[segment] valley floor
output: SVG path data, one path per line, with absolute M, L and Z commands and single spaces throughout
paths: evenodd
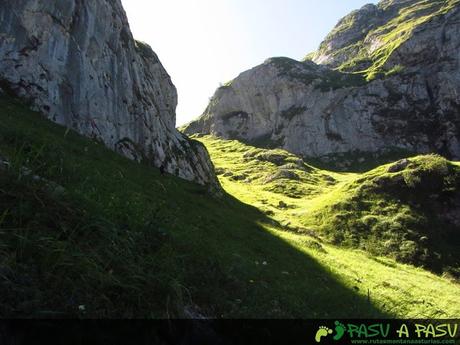
M 431 273 L 424 269 L 397 262 L 391 258 L 373 255 L 363 250 L 348 248 L 342 248 L 324 243 L 318 230 L 318 224 L 310 215 L 336 199 L 343 198 L 345 186 L 364 174 L 349 172 L 337 172 L 318 169 L 299 162 L 299 158 L 281 150 L 266 150 L 254 148 L 237 141 L 219 139 L 211 136 L 198 136 L 195 138 L 205 144 L 211 155 L 223 187 L 229 194 L 246 203 L 256 207 L 276 221 L 277 226 L 265 228 L 297 250 L 306 254 L 320 264 L 322 268 L 348 289 L 356 292 L 361 298 L 370 300 L 375 307 L 389 315 L 412 318 L 443 318 L 458 317 L 460 313 L 460 304 L 458 300 L 460 286 L 456 280 Z M 272 179 L 278 175 L 280 169 L 295 169 L 297 176 L 281 176 L 280 180 Z M 293 167 L 293 161 L 298 167 Z
M 308 215 L 342 186 L 346 187 L 358 175 L 328 172 L 306 165 L 294 156 L 280 153 L 279 157 L 233 142 L 220 141 L 209 137 L 199 139 L 208 147 L 226 193 L 215 197 L 204 187 L 167 175 L 161 175 L 158 169 L 123 158 L 101 145 L 44 119 L 15 100 L 0 97 L 0 292 L 0 317 L 129 317 L 166 318 L 174 317 L 273 318 L 459 317 L 460 313 L 458 298 L 460 287 L 448 274 L 437 274 L 359 249 L 334 246 L 320 236 Z M 301 169 L 293 174 L 278 176 L 271 159 L 281 159 L 283 164 L 297 164 Z M 244 163 L 242 159 L 254 155 L 261 164 Z

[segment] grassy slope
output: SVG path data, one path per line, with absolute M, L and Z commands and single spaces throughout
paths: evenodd
M 460 308 L 457 303 L 458 285 L 422 270 L 386 259 L 373 258 L 364 252 L 345 250 L 319 243 L 313 238 L 289 232 L 250 204 L 258 205 L 245 191 L 262 191 L 255 183 L 233 191 L 239 184 L 222 178 L 225 188 L 246 204 L 229 195 L 216 199 L 207 194 L 203 187 L 169 176 L 161 176 L 156 169 L 130 161 L 85 138 L 43 119 L 14 101 L 0 98 L 0 154 L 9 160 L 10 167 L 0 171 L 0 315 L 38 317 L 70 316 L 93 317 L 176 317 L 199 313 L 217 317 L 357 317 L 375 316 L 450 317 L 459 316 Z M 326 191 L 350 178 L 347 174 L 332 174 L 333 182 L 326 172 L 315 171 L 309 189 L 318 183 Z M 279 195 L 268 191 L 260 196 L 271 202 Z M 208 141 L 208 145 L 220 166 L 222 161 Z M 242 154 L 235 151 L 235 164 Z M 370 302 L 366 299 L 370 289 Z
M 337 225 L 330 221 L 335 215 L 330 206 L 340 203 L 347 204 L 348 197 L 353 200 L 353 193 L 371 177 L 385 177 L 388 166 L 380 167 L 364 174 L 348 173 L 337 173 L 312 167 L 303 162 L 293 155 L 281 150 L 266 150 L 249 147 L 237 141 L 226 141 L 207 136 L 197 138 L 207 146 L 212 157 L 221 182 L 226 191 L 243 201 L 257 207 L 280 224 L 283 231 L 274 231 L 276 235 L 303 251 L 307 251 L 322 265 L 338 276 L 343 285 L 356 290 L 358 294 L 365 294 L 369 290 L 374 303 L 384 310 L 402 316 L 421 317 L 427 313 L 438 316 L 459 315 L 460 307 L 455 300 L 460 290 L 459 284 L 448 279 L 437 276 L 422 269 L 398 263 L 393 258 L 374 256 L 362 250 L 339 248 L 321 242 L 321 239 L 314 239 L 318 234 L 329 241 L 328 227 Z M 423 157 L 415 159 L 425 162 L 438 161 L 438 157 Z M 347 218 L 359 221 L 367 215 L 356 214 Z M 388 218 L 397 217 L 400 210 L 403 215 L 405 210 L 397 208 Z M 289 170 L 298 176 L 280 174 L 279 170 Z M 445 162 L 450 167 L 458 166 L 458 163 L 452 164 Z M 383 217 L 384 213 L 379 213 L 374 210 L 375 214 Z M 397 173 L 388 175 L 397 176 Z
M 343 245 L 363 248 L 375 254 L 385 254 L 401 261 L 426 267 L 436 272 L 450 274 L 460 278 L 460 248 L 459 227 L 447 219 L 460 212 L 460 170 L 458 166 L 439 156 L 427 155 L 415 157 L 392 164 L 382 166 L 360 175 L 318 201 L 305 218 L 304 223 L 317 227 L 331 241 Z
M 270 219 L 256 209 L 227 195 L 219 199 L 212 198 L 204 188 L 171 176 L 161 176 L 156 169 L 130 161 L 85 138 L 43 119 L 39 115 L 8 99 L 0 98 L 0 154 L 10 161 L 10 169 L 0 171 L 0 316 L 165 317 L 186 316 L 196 312 L 213 317 L 312 317 L 378 316 L 384 313 L 358 293 L 315 257 L 314 252 L 299 250 L 291 242 L 279 237 Z M 430 309 L 427 314 L 433 315 L 435 311 Z M 23 171 L 26 166 L 32 173 Z

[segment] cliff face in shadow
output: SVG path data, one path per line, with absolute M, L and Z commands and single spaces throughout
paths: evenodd
M 190 141 L 175 129 L 175 110 L 177 103 L 177 92 L 169 76 L 156 55 L 148 45 L 134 40 L 131 34 L 127 18 L 120 1 L 94 1 L 66 0 L 60 1 L 28 0 L 17 1 L 5 0 L 0 5 L 0 79 L 4 88 L 29 101 L 33 108 L 42 112 L 51 120 L 71 128 L 84 135 L 103 142 L 110 148 L 132 159 L 145 160 L 156 166 L 164 166 L 165 170 L 183 178 L 201 183 L 215 183 L 215 177 L 208 155 L 203 147 Z

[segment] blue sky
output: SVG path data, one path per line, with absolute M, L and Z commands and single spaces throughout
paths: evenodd
M 152 46 L 170 75 L 178 90 L 179 100 L 177 111 L 177 125 L 181 125 L 199 116 L 204 110 L 210 98 L 219 84 L 235 78 L 238 74 L 261 63 L 267 58 L 275 56 L 285 56 L 301 60 L 307 53 L 315 50 L 326 35 L 335 25 L 339 19 L 353 10 L 373 1 L 367 0 L 174 0 L 122 0 L 135 38 L 146 42 Z

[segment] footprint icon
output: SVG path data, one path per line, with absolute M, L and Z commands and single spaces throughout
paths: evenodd
M 334 335 L 333 339 L 337 341 L 338 340 L 340 340 L 343 336 L 346 330 L 346 329 L 345 325 L 339 322 L 340 321 L 335 321 L 335 330 L 336 334 Z
M 321 338 L 330 334 L 332 334 L 333 331 L 327 327 L 325 326 L 320 326 L 315 336 L 315 339 L 317 343 L 321 342 Z

